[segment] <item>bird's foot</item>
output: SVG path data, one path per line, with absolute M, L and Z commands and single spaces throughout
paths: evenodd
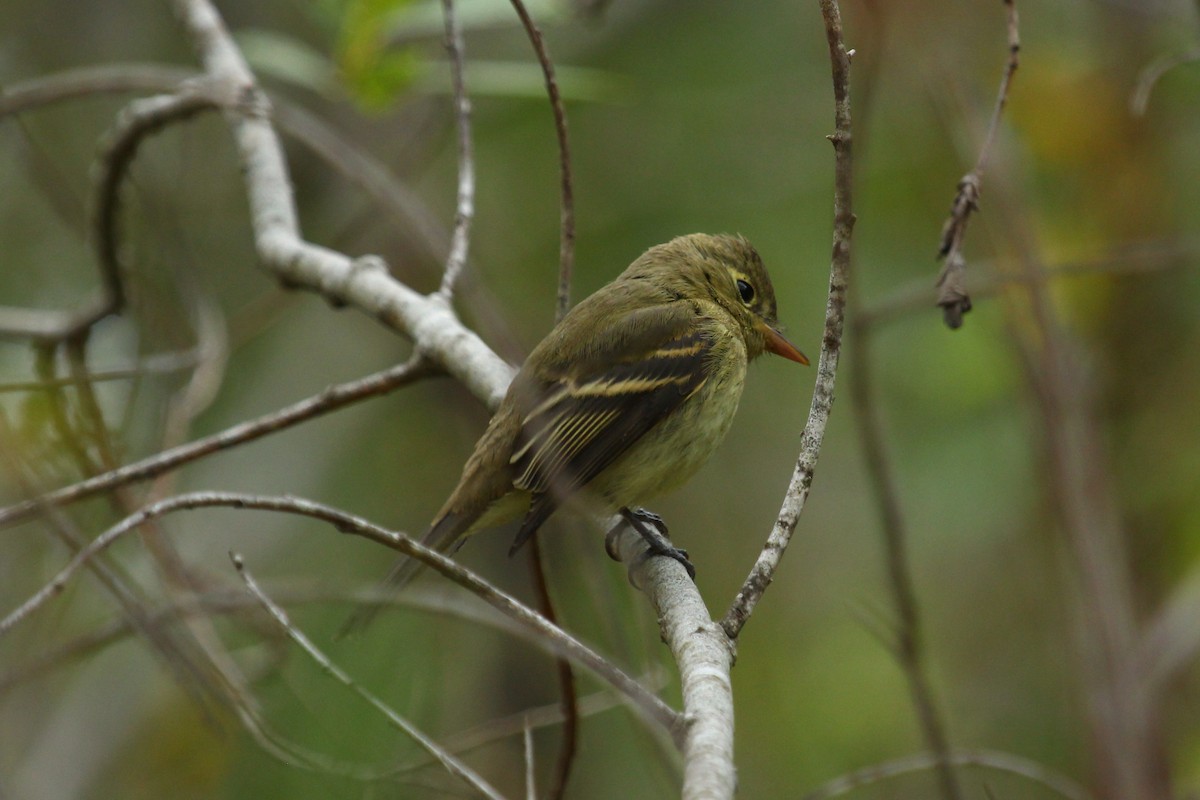
M 634 572 L 648 559 L 655 556 L 665 556 L 679 562 L 686 570 L 690 578 L 694 580 L 696 572 L 694 565 L 690 562 L 687 551 L 672 545 L 669 539 L 667 526 L 660 516 L 640 507 L 633 510 L 622 508 L 619 512 L 625 522 L 629 524 L 639 535 L 647 545 L 647 549 L 637 556 L 629 566 L 628 575 L 631 584 L 640 589 L 634 579 Z M 609 556 L 615 560 L 620 560 L 616 544 L 616 538 L 622 526 L 618 524 L 609 531 L 606 537 L 605 546 Z

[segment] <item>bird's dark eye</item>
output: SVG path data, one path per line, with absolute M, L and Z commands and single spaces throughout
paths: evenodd
M 755 293 L 754 288 L 745 280 L 738 279 L 736 282 L 737 289 L 743 302 L 748 304 L 753 300 Z

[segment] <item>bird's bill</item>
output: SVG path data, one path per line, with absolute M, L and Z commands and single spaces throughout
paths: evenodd
M 810 364 L 808 358 L 781 334 L 771 326 L 764 324 L 760 327 L 765 337 L 765 347 L 767 351 L 804 365 Z

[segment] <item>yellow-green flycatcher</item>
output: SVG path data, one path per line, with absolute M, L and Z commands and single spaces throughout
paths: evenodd
M 470 534 L 524 517 L 511 550 L 519 548 L 565 500 L 582 490 L 603 509 L 624 509 L 685 483 L 710 456 L 729 430 L 741 394 L 748 362 L 768 351 L 805 365 L 809 360 L 778 332 L 774 289 L 757 251 L 741 236 L 692 234 L 649 249 L 613 281 L 573 308 L 529 355 L 464 468 L 461 479 L 421 541 L 436 550 L 447 550 Z M 393 569 L 388 582 L 402 586 L 420 567 L 420 561 L 404 558 Z M 351 625 L 365 624 L 377 607 L 365 607 Z

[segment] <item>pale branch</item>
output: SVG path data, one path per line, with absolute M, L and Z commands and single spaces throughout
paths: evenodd
M 442 295 L 423 296 L 392 278 L 382 260 L 371 255 L 353 259 L 339 252 L 305 241 L 301 236 L 282 147 L 270 121 L 269 106 L 217 12 L 207 0 L 174 0 L 173 4 L 190 36 L 210 78 L 236 86 L 243 103 L 225 112 L 242 165 L 249 201 L 256 248 L 263 264 L 287 286 L 314 290 L 333 303 L 353 306 L 411 337 L 420 352 L 448 371 L 492 409 L 500 402 L 513 371 L 458 319 Z
M 474 216 L 475 174 L 471 127 L 471 102 L 465 85 L 464 64 L 464 45 L 462 29 L 455 12 L 453 0 L 442 0 L 445 29 L 445 46 L 450 58 L 457 136 L 458 178 L 455 216 L 450 248 L 439 292 L 448 299 L 452 296 L 455 285 L 467 262 L 472 221 Z
M 978 208 L 982 178 L 1008 97 L 1013 76 L 1019 65 L 1019 21 L 1015 0 L 1003 0 L 1007 10 L 1008 55 L 988 129 L 974 168 L 960 180 L 950 214 L 943 226 L 938 254 L 943 264 L 935 284 L 938 290 L 937 305 L 942 307 L 945 324 L 953 330 L 961 327 L 964 314 L 971 310 L 971 301 L 965 287 L 965 260 L 962 249 L 969 218 Z
M 560 159 L 560 261 L 556 318 L 561 319 L 569 310 L 574 257 L 575 223 L 574 214 L 573 183 L 566 112 L 555 75 L 554 65 L 544 41 L 543 36 L 522 0 L 510 0 L 529 38 L 544 75 L 546 90 L 553 114 Z
M 851 262 L 851 238 L 855 220 L 852 203 L 853 171 L 849 71 L 853 51 L 846 48 L 843 40 L 840 10 L 836 0 L 820 0 L 831 63 L 835 110 L 835 133 L 829 136 L 835 151 L 834 190 L 834 225 L 829 288 L 822 345 L 810 410 L 801 439 L 801 449 L 777 519 L 760 554 L 720 624 L 731 639 L 736 639 L 772 580 L 794 531 L 808 496 L 832 406 L 844 324 L 847 283 Z
M 82 481 L 0 509 L 0 526 L 8 525 L 33 517 L 42 505 L 63 506 L 132 483 L 157 477 L 190 462 L 259 438 L 333 411 L 358 401 L 390 392 L 438 372 L 430 363 L 418 358 L 359 379 L 330 386 L 318 394 L 257 418 L 237 424 L 215 434 L 165 450 L 143 459 L 94 476 Z
M 658 617 L 662 638 L 670 650 L 679 669 L 686 724 L 682 749 L 685 759 L 682 799 L 687 800 L 733 798 L 736 788 L 736 772 L 734 764 L 734 707 L 730 672 L 734 658 L 733 643 L 713 619 L 695 585 L 680 562 L 662 557 L 646 558 L 646 543 L 638 534 L 621 520 L 609 551 L 621 561 L 632 565 L 631 574 L 643 588 Z
M 503 800 L 503 796 L 476 772 L 455 756 L 440 746 L 409 721 L 368 690 L 359 685 L 342 669 L 327 656 L 298 628 L 292 624 L 285 610 L 269 598 L 246 568 L 240 555 L 231 552 L 231 558 L 237 571 L 249 590 L 286 633 L 325 673 L 350 690 L 383 716 L 391 725 L 405 734 L 437 761 L 446 771 L 484 796 L 493 800 Z
M 146 506 L 106 530 L 76 554 L 50 581 L 0 621 L 0 638 L 5 635 L 24 618 L 62 592 L 73 576 L 99 553 L 144 523 L 178 511 L 219 507 L 268 511 L 310 517 L 330 524 L 340 532 L 360 536 L 419 560 L 451 581 L 473 593 L 523 626 L 537 633 L 550 651 L 570 658 L 630 698 L 641 713 L 666 729 L 678 740 L 682 735 L 680 715 L 631 677 L 570 635 L 546 621 L 543 617 L 452 560 L 399 533 L 385 529 L 357 516 L 326 505 L 294 497 L 278 497 L 222 492 L 196 492 L 177 495 Z

